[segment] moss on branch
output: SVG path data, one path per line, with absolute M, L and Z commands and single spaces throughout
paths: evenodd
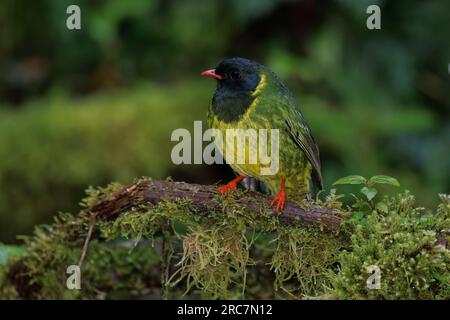
M 407 192 L 394 197 L 381 199 L 384 205 L 362 218 L 340 203 L 340 196 L 331 193 L 323 200 L 293 204 L 289 203 L 281 216 L 275 215 L 269 205 L 269 199 L 264 195 L 240 190 L 224 196 L 216 193 L 214 187 L 145 179 L 141 179 L 129 186 L 111 185 L 105 188 L 89 188 L 87 197 L 82 202 L 83 208 L 78 215 L 59 214 L 51 226 L 37 226 L 33 236 L 23 238 L 26 251 L 24 255 L 11 260 L 6 267 L 0 267 L 0 298 L 47 298 L 81 298 L 98 299 L 123 297 L 174 298 L 185 296 L 201 298 L 334 298 L 450 298 L 450 253 L 446 245 L 450 239 L 450 198 L 441 194 L 441 205 L 433 212 L 414 207 L 414 197 Z M 66 267 L 78 263 L 93 215 L 97 218 L 87 254 L 82 267 L 81 290 L 66 289 Z M 376 290 L 367 289 L 368 265 L 377 265 L 381 270 L 381 288 Z

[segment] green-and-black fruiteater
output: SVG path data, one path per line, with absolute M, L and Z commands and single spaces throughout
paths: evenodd
M 228 129 L 279 129 L 279 171 L 273 175 L 260 175 L 260 164 L 242 164 L 234 163 L 230 164 L 233 169 L 239 176 L 226 185 L 219 188 L 220 193 L 235 189 L 238 183 L 247 176 L 254 177 L 263 182 L 276 195 L 272 202 L 278 213 L 284 208 L 286 196 L 299 199 L 309 196 L 317 189 L 322 189 L 322 181 L 320 160 L 318 147 L 294 97 L 288 89 L 271 70 L 260 64 L 244 58 L 231 58 L 223 61 L 214 69 L 205 71 L 201 75 L 211 77 L 217 80 L 217 87 L 209 109 L 208 118 L 211 127 L 222 131 L 224 138 Z M 246 155 L 259 150 L 249 150 L 252 146 L 246 142 Z

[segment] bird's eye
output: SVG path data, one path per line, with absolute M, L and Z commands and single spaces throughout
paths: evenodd
M 241 79 L 241 75 L 239 71 L 233 70 L 235 71 L 231 71 L 230 74 L 230 78 L 233 80 L 237 80 Z

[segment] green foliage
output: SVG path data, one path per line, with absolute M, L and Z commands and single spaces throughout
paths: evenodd
M 335 182 L 334 181 L 333 185 L 346 184 L 365 184 L 367 180 L 363 177 L 358 175 L 350 175 L 352 176 L 348 176 L 341 178 Z
M 398 187 L 400 186 L 398 180 L 392 177 L 381 175 L 378 175 L 371 177 L 368 182 L 368 186 L 374 185 L 377 184 L 386 184 Z
M 354 227 L 350 239 L 350 246 L 339 255 L 340 271 L 332 276 L 336 296 L 343 299 L 450 299 L 450 251 L 439 243 L 439 239 L 450 240 L 450 215 L 449 196 L 440 195 L 442 202 L 435 213 L 426 212 L 423 208 L 414 207 L 414 198 L 410 193 L 406 192 L 393 197 L 383 199 L 387 210 L 375 210 L 362 220 L 349 220 Z M 369 274 L 366 267 L 376 265 L 381 271 L 381 289 L 368 289 L 366 282 Z
M 93 299 L 116 298 L 160 294 L 156 285 L 149 289 L 149 283 L 154 283 L 158 275 L 159 258 L 153 247 L 144 243 L 132 250 L 129 244 L 119 241 L 114 241 L 107 244 L 94 240 L 90 243 L 90 250 L 96 253 L 84 264 L 82 276 L 83 290 L 66 290 L 66 268 L 70 265 L 77 265 L 83 243 L 83 228 L 87 227 L 88 220 L 86 214 L 80 214 L 77 218 L 68 214 L 60 214 L 51 226 L 41 226 L 36 228 L 33 237 L 23 237 L 24 245 L 28 253 L 24 255 L 15 263 L 10 263 L 10 271 L 15 272 L 13 277 L 0 268 L 0 279 L 2 283 L 0 287 L 0 296 L 4 298 L 65 299 L 87 298 Z M 18 279 L 22 279 L 17 286 L 12 286 L 11 282 Z
M 0 236 L 3 241 L 12 241 L 17 234 L 29 233 L 34 225 L 43 221 L 51 221 L 51 214 L 60 211 L 74 211 L 86 185 L 99 185 L 108 183 L 111 179 L 120 182 L 127 182 L 136 177 L 150 174 L 155 177 L 164 177 L 170 174 L 175 168 L 170 159 L 171 145 L 170 138 L 172 130 L 179 127 L 192 127 L 192 119 L 202 119 L 209 98 L 207 94 L 202 98 L 202 87 L 193 82 L 189 87 L 172 87 L 144 85 L 134 90 L 76 100 L 72 100 L 60 95 L 35 103 L 19 113 L 10 111 L 0 110 L 0 207 Z M 154 121 L 156 117 L 165 121 Z M 187 104 L 192 108 L 184 108 Z M 173 95 L 173 89 L 178 93 Z
M 209 212 L 197 212 L 191 208 L 190 201 L 182 200 L 132 208 L 115 219 L 98 221 L 82 271 L 82 289 L 70 291 L 65 286 L 67 265 L 77 264 L 90 219 L 87 212 L 82 211 L 76 216 L 61 213 L 51 226 L 37 227 L 33 236 L 24 238 L 25 254 L 11 258 L 6 267 L 0 267 L 0 298 L 89 298 L 104 299 L 121 297 L 174 298 L 186 297 L 219 298 L 238 298 L 327 299 L 331 298 L 348 299 L 450 299 L 450 251 L 444 245 L 450 241 L 450 196 L 440 195 L 441 202 L 435 213 L 414 205 L 414 197 L 408 192 L 389 197 L 385 195 L 374 207 L 371 212 L 355 217 L 363 200 L 368 206 L 372 200 L 359 199 L 358 207 L 349 213 L 340 200 L 342 196 L 331 192 L 323 200 L 317 199 L 315 205 L 334 209 L 345 221 L 339 230 L 331 232 L 320 227 L 290 226 L 281 223 L 269 208 L 258 213 L 248 212 L 236 204 L 236 198 L 251 197 L 246 191 L 239 190 L 225 196 L 217 195 L 218 210 Z M 89 189 L 87 198 L 82 201 L 87 205 L 93 205 L 110 194 L 120 186 L 113 184 L 105 188 Z M 368 278 L 367 267 L 373 265 L 381 269 L 381 289 L 369 290 L 366 283 Z M 378 209 L 378 203 L 383 203 L 382 210 Z
M 383 175 L 378 175 L 374 176 L 367 180 L 365 177 L 358 175 L 351 175 L 338 179 L 335 183 L 334 181 L 333 185 L 357 184 L 364 184 L 369 188 L 376 184 L 385 184 L 392 185 L 398 187 L 400 186 L 398 180 L 392 177 L 387 176 Z
M 360 199 L 353 194 L 351 194 L 356 200 L 352 207 L 361 211 L 355 211 L 356 216 L 360 216 L 362 212 L 369 210 L 368 212 L 376 207 L 382 209 L 386 213 L 386 205 L 382 201 L 377 203 L 374 202 L 374 199 L 378 192 L 374 185 L 381 184 L 385 184 L 394 186 L 399 187 L 400 185 L 397 179 L 395 178 L 383 175 L 377 175 L 367 179 L 365 177 L 358 175 L 351 175 L 339 179 L 332 185 L 365 185 L 358 191 L 364 195 L 365 199 Z M 364 200 L 367 199 L 367 202 Z

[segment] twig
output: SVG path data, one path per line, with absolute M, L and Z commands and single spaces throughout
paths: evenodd
M 166 219 L 163 226 L 162 231 L 162 256 L 161 271 L 162 269 L 161 275 L 162 297 L 165 300 L 169 299 L 169 282 L 168 282 L 170 275 L 170 264 L 174 251 L 172 244 L 172 237 L 173 231 L 170 222 Z
M 95 227 L 96 219 L 96 215 L 92 213 L 91 217 L 88 232 L 85 240 L 80 258 L 78 265 L 80 269 L 81 269 L 89 246 L 90 240 L 92 236 L 94 225 Z

